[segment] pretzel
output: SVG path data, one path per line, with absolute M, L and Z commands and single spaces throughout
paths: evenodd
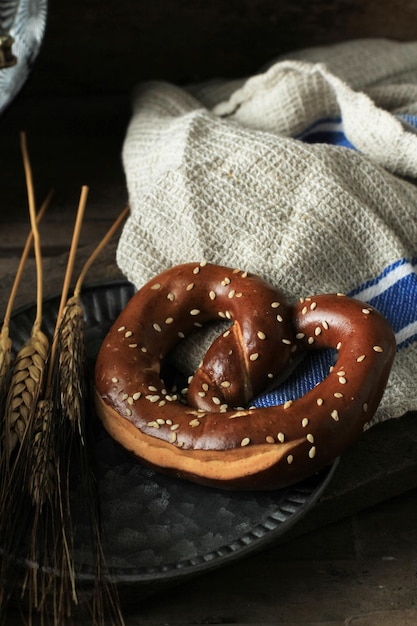
M 155 277 L 135 294 L 112 326 L 99 351 L 95 372 L 95 396 L 97 413 L 111 436 L 137 457 L 164 472 L 199 483 L 230 489 L 276 489 L 303 480 L 332 463 L 361 433 L 376 411 L 387 382 L 395 352 L 395 338 L 387 320 L 372 307 L 342 295 L 319 295 L 289 306 L 281 292 L 258 277 L 239 270 L 202 263 L 176 266 Z M 249 406 L 252 397 L 268 386 L 289 367 L 295 353 L 332 347 L 338 355 L 326 378 L 303 396 L 272 407 Z M 195 330 L 219 318 L 228 320 L 231 326 L 214 341 L 186 389 L 181 392 L 167 388 L 161 377 L 165 359 L 177 342 Z

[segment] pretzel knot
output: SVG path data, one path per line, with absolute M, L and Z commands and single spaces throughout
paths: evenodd
M 371 307 L 341 295 L 318 295 L 289 306 L 282 292 L 258 277 L 240 270 L 202 263 L 176 266 L 155 277 L 134 295 L 113 325 L 103 343 L 97 358 L 95 380 L 97 413 L 110 434 L 139 458 L 163 471 L 201 483 L 227 488 L 250 489 L 270 489 L 286 486 L 313 474 L 333 461 L 358 437 L 377 409 L 387 382 L 395 352 L 395 338 L 387 320 Z M 303 396 L 276 406 L 256 408 L 250 405 L 252 398 L 286 373 L 296 352 L 333 347 L 338 357 L 326 378 Z M 192 332 L 218 319 L 229 321 L 230 326 L 215 339 L 183 392 L 167 388 L 161 377 L 164 361 L 178 342 Z

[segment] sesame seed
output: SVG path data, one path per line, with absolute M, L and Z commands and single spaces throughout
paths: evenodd
M 307 434 L 306 438 L 309 443 L 314 443 L 314 437 L 311 433 Z
M 236 293 L 234 289 L 232 289 L 228 294 L 228 298 L 231 299 L 235 296 L 235 292 Z
M 282 343 L 287 345 L 291 345 L 291 340 L 287 339 L 282 339 Z
M 212 289 L 209 293 L 209 297 L 212 301 L 215 300 L 216 296 L 216 294 Z
M 273 437 L 269 435 L 267 436 L 266 437 L 266 442 L 270 444 L 276 443 L 275 442 L 275 441 Z
M 114 383 L 120 382 L 118 381 L 120 380 L 116 377 L 112 377 L 111 381 Z
M 193 274 L 198 274 L 200 271 L 200 267 L 198 266 L 193 269 Z
M 192 428 L 198 427 L 200 425 L 200 421 L 198 419 L 194 419 L 190 421 L 189 424 Z
M 346 374 L 347 373 L 343 370 L 339 370 L 337 373 L 338 376 L 345 376 Z
M 190 315 L 195 316 L 200 314 L 200 310 L 198 309 L 193 309 L 190 311 Z
M 178 331 L 177 336 L 182 339 L 186 336 L 185 335 L 182 331 Z
M 273 308 L 277 308 L 280 307 L 280 302 L 276 301 L 275 301 L 271 303 L 271 307 Z
M 317 326 L 315 329 L 315 336 L 319 336 L 320 335 L 322 331 L 321 327 Z
M 131 331 L 126 331 L 124 336 L 126 337 L 124 338 L 128 338 L 132 336 L 133 334 L 133 332 Z
M 363 308 L 362 311 L 365 315 L 369 315 L 371 312 L 371 310 L 367 308 Z
M 248 272 L 247 271 L 243 271 L 241 275 L 243 277 L 241 278 L 246 278 L 248 276 Z
M 313 459 L 315 457 L 316 453 L 316 447 L 314 446 L 312 446 L 308 454 L 309 458 Z
M 159 424 L 155 421 L 151 421 L 150 423 L 149 421 L 147 425 L 150 427 L 158 429 L 160 428 Z
M 124 326 L 122 326 L 118 328 L 118 332 L 122 332 L 126 330 L 126 327 Z
M 285 437 L 284 433 L 280 432 L 277 434 L 277 438 L 280 443 L 283 443 L 285 441 Z
M 162 332 L 160 331 L 162 330 L 159 324 L 158 323 L 154 323 L 153 326 L 154 330 L 158 332 Z
M 293 401 L 292 400 L 288 400 L 283 404 L 283 407 L 284 409 L 288 409 L 293 403 Z
M 248 412 L 244 410 L 239 410 L 229 416 L 229 419 L 239 418 L 240 417 L 244 417 L 248 415 Z
M 240 445 L 243 447 L 244 447 L 250 444 L 250 439 L 249 437 L 245 437 L 244 440 L 243 438 Z
M 158 404 L 159 407 L 162 407 L 166 405 L 166 401 L 165 400 L 161 400 Z
M 200 262 L 200 267 L 205 267 L 207 265 L 207 261 L 208 260 L 204 259 Z
M 279 313 L 276 317 L 277 321 L 281 323 L 283 320 L 283 318 Z
M 375 345 L 374 347 L 373 345 L 373 350 L 378 353 L 382 353 L 383 352 L 383 348 L 381 346 L 377 345 Z
M 239 292 L 235 294 L 236 299 L 237 298 L 241 298 L 243 295 L 243 293 L 241 292 Z
M 171 419 L 167 419 L 166 422 L 166 424 L 170 426 L 172 425 L 172 421 Z
M 330 329 L 329 328 L 329 325 L 327 321 L 325 320 L 323 320 L 322 323 L 323 328 L 326 330 Z
M 224 312 L 220 311 L 218 312 L 218 316 L 224 319 L 226 318 L 226 314 Z
M 294 459 L 293 455 L 288 455 L 286 461 L 287 459 L 287 463 L 289 464 L 293 464 L 292 463 Z
M 126 415 L 131 416 L 132 414 L 132 410 L 128 408 L 126 410 Z
M 186 291 L 190 291 L 194 288 L 195 284 L 193 283 L 191 283 L 187 285 L 186 290 Z
M 323 398 L 317 398 L 316 402 L 318 406 L 322 406 L 324 402 Z
M 147 347 L 143 346 L 142 345 L 141 350 L 144 354 L 145 353 L 147 352 Z
M 359 356 L 358 356 L 356 360 L 358 362 L 363 362 L 366 357 L 366 356 L 367 355 L 363 354 Z
M 209 389 L 209 385 L 206 383 L 202 383 L 202 388 L 204 391 L 208 391 Z
M 347 379 L 345 377 L 341 376 L 340 375 L 339 380 L 340 384 L 345 384 L 347 383 Z
M 225 286 L 229 285 L 231 283 L 231 279 L 229 277 L 225 277 L 221 282 L 222 285 Z
M 230 330 L 226 330 L 223 334 L 223 338 L 224 336 L 225 338 L 229 336 L 231 333 L 231 331 Z
M 259 331 L 258 330 L 257 335 L 260 340 L 264 340 L 266 339 L 266 335 L 263 331 Z
M 364 403 L 362 409 L 363 407 L 363 411 L 366 412 L 368 411 L 368 404 L 366 403 Z
M 220 407 L 220 412 L 226 412 L 228 409 L 228 405 L 226 404 L 222 404 Z
M 155 403 L 159 401 L 160 400 L 160 396 L 155 394 L 156 395 L 149 395 L 145 396 L 151 403 Z
M 153 290 L 159 290 L 161 288 L 161 284 L 160 283 L 156 283 L 151 286 L 152 291 Z
M 165 319 L 165 324 L 169 325 L 173 323 L 174 322 L 174 318 L 173 317 L 169 317 Z
M 131 345 L 130 343 L 128 347 L 133 349 L 136 348 L 137 348 L 138 344 L 136 343 L 132 343 Z
M 307 306 L 304 306 L 302 309 L 301 313 L 304 315 L 306 314 L 308 310 Z
M 206 396 L 206 392 L 202 391 L 199 391 L 197 395 L 200 397 L 202 397 L 202 398 Z
M 218 405 L 222 404 L 221 403 L 221 401 L 217 396 L 213 396 L 212 399 L 213 404 Z
M 232 320 L 232 318 L 231 314 L 229 310 L 226 310 L 225 314 L 226 318 L 230 320 L 231 318 Z
M 344 394 L 339 392 L 336 392 L 332 395 L 334 395 L 334 397 L 339 399 L 344 397 Z
M 128 397 L 127 401 L 129 405 L 133 405 L 134 402 L 133 397 Z
M 170 441 L 171 443 L 175 443 L 177 439 L 177 434 L 176 432 L 172 432 L 170 435 Z
M 309 419 L 307 418 L 303 418 L 302 422 L 301 423 L 304 428 L 308 426 L 309 422 Z
M 155 421 L 160 425 L 164 425 L 165 424 L 165 420 L 163 418 L 159 418 Z
M 338 342 L 336 346 L 336 349 L 339 350 L 340 350 L 341 346 L 342 346 L 342 342 Z
M 252 361 L 256 361 L 259 357 L 259 353 L 252 353 L 249 357 L 250 360 Z
M 339 415 L 337 410 L 333 410 L 331 413 L 331 416 L 333 420 L 338 421 L 339 421 Z
M 310 310 L 312 310 L 312 311 L 316 309 L 317 307 L 317 302 L 312 302 L 310 306 Z
M 310 336 L 312 337 L 309 337 L 307 341 L 308 341 L 308 344 L 311 345 L 314 343 L 314 337 Z
M 126 401 L 128 397 L 129 397 L 127 393 L 124 393 L 122 396 L 122 400 L 125 401 Z
M 174 293 L 170 292 L 167 295 L 167 299 L 171 301 L 174 301 L 175 297 Z
M 153 385 L 148 385 L 149 392 L 150 391 L 157 391 L 157 387 L 156 387 Z
M 179 424 L 173 424 L 170 428 L 171 431 L 175 431 L 179 429 Z
M 301 332 L 300 332 L 296 334 L 296 338 L 299 339 L 299 340 L 304 338 L 305 336 L 305 334 Z
M 226 380 L 225 380 L 221 382 L 220 386 L 224 388 L 229 388 L 231 386 L 231 382 Z

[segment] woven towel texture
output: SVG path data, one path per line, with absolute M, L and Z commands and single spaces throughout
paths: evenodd
M 159 82 L 140 84 L 134 96 L 132 116 L 122 151 L 131 212 L 118 244 L 117 260 L 126 277 L 138 287 L 165 268 L 183 262 L 206 260 L 255 272 L 281 287 L 290 299 L 311 294 L 329 292 L 358 292 L 399 260 L 408 260 L 414 278 L 417 253 L 417 133 L 407 120 L 417 112 L 417 43 L 402 44 L 384 40 L 366 40 L 301 51 L 277 60 L 256 76 L 236 81 L 217 81 L 185 88 Z M 417 321 L 417 298 L 415 320 L 407 318 L 407 342 L 399 349 L 390 381 L 375 421 L 395 417 L 417 407 L 417 350 L 412 325 Z M 304 137 L 316 125 L 337 124 L 349 146 L 307 141 Z M 392 292 L 386 293 L 392 309 L 403 305 Z M 417 294 L 417 289 L 404 295 L 411 309 Z

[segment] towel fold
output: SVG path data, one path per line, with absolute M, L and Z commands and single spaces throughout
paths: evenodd
M 156 81 L 139 85 L 134 95 L 132 116 L 122 149 L 131 213 L 118 243 L 117 262 L 127 278 L 138 287 L 167 267 L 184 262 L 203 260 L 240 268 L 259 274 L 282 289 L 290 300 L 312 294 L 343 291 L 373 305 L 389 319 L 396 334 L 398 350 L 385 395 L 372 423 L 399 416 L 417 407 L 417 224 L 417 43 L 401 43 L 385 40 L 363 40 L 299 51 L 271 63 L 265 70 L 247 80 L 217 81 L 183 87 Z M 282 386 L 255 399 L 259 405 L 279 403 L 305 392 L 324 375 L 330 355 L 313 353 Z M 200 345 L 197 338 L 187 358 L 191 362 Z

